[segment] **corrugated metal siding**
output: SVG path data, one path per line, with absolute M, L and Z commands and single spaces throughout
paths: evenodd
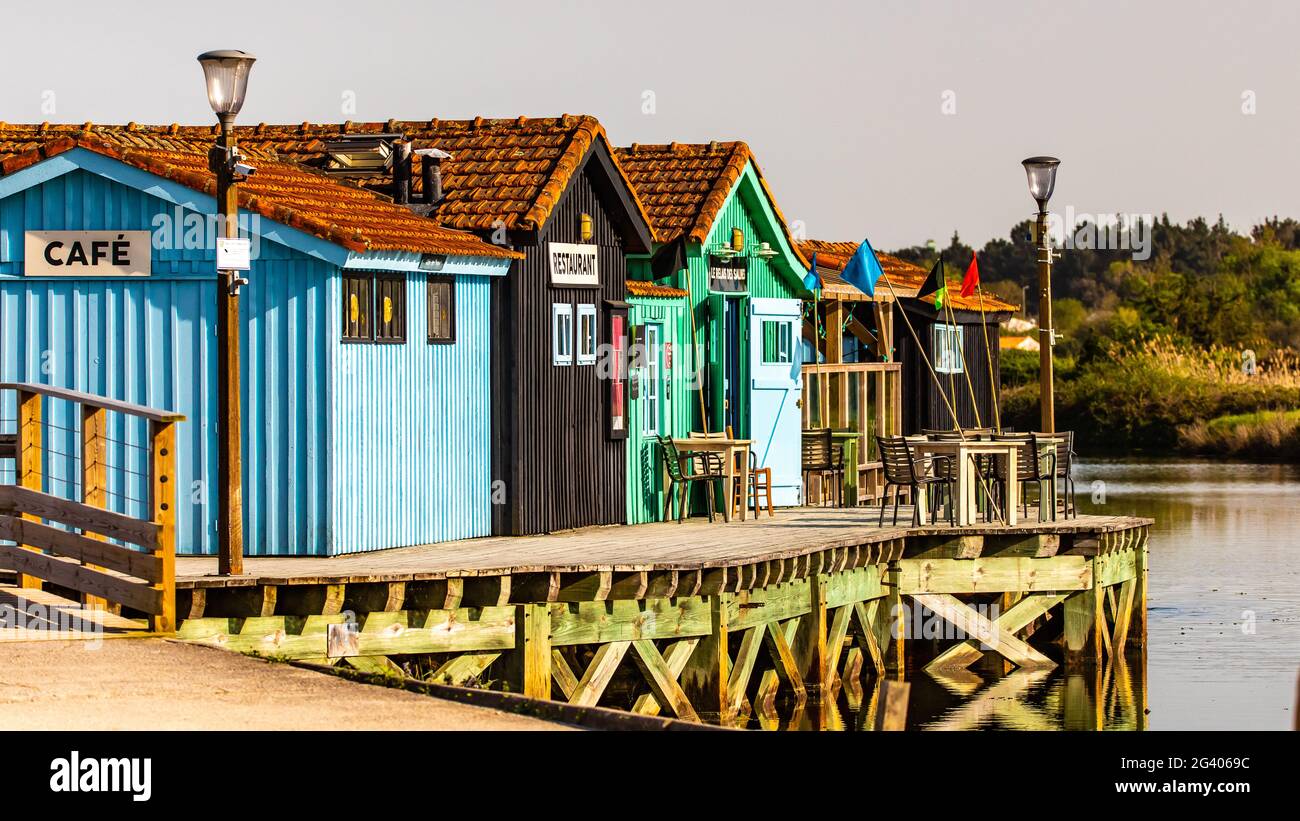
M 494 426 L 494 475 L 506 481 L 507 504 L 494 508 L 493 532 L 517 535 L 539 533 L 591 525 L 622 523 L 626 515 L 626 443 L 606 436 L 607 381 L 598 378 L 598 365 L 553 366 L 551 340 L 551 303 L 597 304 L 601 344 L 607 344 L 608 312 L 604 300 L 626 301 L 626 261 L 623 243 L 591 181 L 589 170 L 576 174 L 540 234 L 537 245 L 523 248 L 528 258 L 515 262 L 494 298 L 494 392 L 498 411 Z M 554 288 L 550 284 L 547 242 L 580 242 L 578 220 L 582 212 L 593 216 L 594 243 L 598 245 L 599 289 Z
M 745 235 L 745 247 L 748 258 L 748 291 L 742 297 L 741 316 L 745 318 L 740 327 L 742 339 L 748 328 L 748 297 L 795 298 L 800 296 L 791 283 L 792 273 L 781 255 L 766 259 L 751 254 L 764 240 L 776 248 L 780 227 L 768 221 L 766 217 L 740 189 L 742 185 L 756 184 L 751 167 L 747 168 L 737 187 L 733 189 L 710 230 L 708 239 L 702 248 L 696 248 L 688 255 L 691 292 L 695 302 L 696 340 L 700 353 L 707 352 L 712 336 L 712 317 L 709 310 L 708 251 L 730 241 L 733 228 L 740 228 Z M 692 418 L 694 429 L 703 430 L 697 400 Z M 748 391 L 741 391 L 742 417 L 748 419 Z M 741 379 L 747 378 L 748 354 L 741 356 Z M 711 385 L 713 380 L 705 378 L 706 386 Z M 737 433 L 747 436 L 748 430 Z M 708 409 L 714 413 L 711 401 Z
M 157 215 L 175 216 L 172 204 L 84 171 L 75 171 L 0 200 L 0 379 L 56 385 L 184 413 L 187 418 L 178 428 L 178 551 L 183 554 L 214 553 L 216 353 L 211 349 L 215 325 L 214 262 L 205 249 L 154 249 L 153 276 L 147 279 L 39 280 L 22 278 L 23 230 L 151 230 Z M 244 465 L 246 550 L 251 554 L 323 554 L 327 490 L 325 451 L 325 338 L 318 318 L 326 303 L 327 278 L 333 267 L 272 243 L 262 242 L 243 294 Z M 140 516 L 144 499 L 144 426 L 110 415 L 110 437 L 122 440 L 108 451 L 110 504 L 121 511 Z M 54 426 L 46 451 L 77 454 L 77 421 L 67 403 L 47 402 L 46 411 Z M 73 497 L 80 467 L 72 456 L 51 455 L 48 491 Z M 14 419 L 10 398 L 0 417 Z
M 918 352 L 916 342 L 899 316 L 896 320 L 896 337 L 902 368 L 904 434 L 915 434 L 924 429 L 946 430 L 953 428 L 953 416 L 945 397 L 951 402 L 963 427 L 992 427 L 995 421 L 994 402 L 1000 388 L 998 333 L 996 323 L 963 323 L 963 350 L 970 384 L 964 374 L 937 374 L 939 385 Z M 933 338 L 934 320 L 926 318 L 925 313 L 934 314 L 933 305 L 917 303 L 921 312 L 909 311 L 908 316 L 932 366 L 934 361 Z M 989 353 L 993 356 L 993 381 L 989 382 Z M 987 334 L 988 349 L 980 330 Z
M 661 344 L 670 344 L 674 347 L 673 368 L 664 378 L 666 407 L 664 434 L 675 438 L 689 435 L 692 419 L 698 416 L 698 401 L 689 381 L 695 354 L 688 349 L 690 338 L 688 303 L 685 298 L 673 299 L 630 297 L 632 325 L 656 323 L 662 326 Z M 628 441 L 627 522 L 631 524 L 660 521 L 663 511 L 663 472 L 659 447 L 654 436 L 643 433 L 644 425 L 645 403 L 642 398 L 631 401 L 632 426 Z
M 407 340 L 400 344 L 364 344 L 341 342 L 342 294 L 340 276 L 331 278 L 329 316 L 339 318 L 325 325 L 335 363 L 332 391 L 332 451 L 330 459 L 336 481 L 329 546 L 332 553 L 354 552 L 487 535 L 491 530 L 491 411 L 489 331 L 491 277 L 458 275 L 455 284 L 455 344 L 428 344 L 426 274 L 414 273 L 406 275 Z

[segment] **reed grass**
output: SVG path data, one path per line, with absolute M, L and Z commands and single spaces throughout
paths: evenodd
M 1226 431 L 1258 428 L 1256 447 L 1283 449 L 1289 433 L 1277 426 L 1287 424 L 1285 413 L 1279 421 L 1266 414 L 1254 422 L 1244 419 L 1234 423 L 1210 421 L 1250 414 L 1292 411 L 1300 408 L 1300 358 L 1289 349 L 1259 361 L 1253 375 L 1244 372 L 1240 351 L 1222 347 L 1196 348 L 1159 337 L 1110 348 L 1109 355 L 1080 366 L 1072 378 L 1057 381 L 1057 428 L 1078 430 L 1083 448 L 1096 451 L 1114 449 L 1160 451 L 1201 448 L 1227 447 L 1233 436 Z M 1003 419 L 1023 429 L 1038 427 L 1038 387 L 1032 384 L 1003 391 Z

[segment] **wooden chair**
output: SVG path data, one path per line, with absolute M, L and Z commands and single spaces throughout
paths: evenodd
M 747 448 L 748 460 L 749 486 L 746 490 L 740 487 L 741 478 L 738 472 L 733 478 L 733 486 L 731 515 L 734 517 L 739 511 L 739 505 L 752 502 L 755 517 L 758 517 L 761 509 L 760 500 L 760 492 L 764 493 L 766 498 L 766 507 L 770 517 L 774 517 L 774 509 L 772 499 L 772 475 L 770 467 L 756 467 L 756 454 L 752 450 Z M 732 426 L 726 426 L 726 438 L 734 438 Z
M 678 523 L 684 522 L 689 501 L 691 484 L 704 481 L 708 503 L 707 512 L 710 522 L 714 522 L 714 510 L 716 503 L 713 482 L 718 482 L 718 493 L 722 492 L 725 476 L 724 467 L 720 454 L 705 452 L 680 452 L 672 440 L 664 435 L 657 436 L 670 484 L 666 497 L 663 520 L 669 520 L 672 505 L 673 493 L 680 488 Z M 729 521 L 729 512 L 723 509 L 724 521 Z
M 823 505 L 832 494 L 826 490 L 827 477 L 831 477 L 835 491 L 835 505 L 840 506 L 840 489 L 843 473 L 843 453 L 841 448 L 837 457 L 830 428 L 806 430 L 803 432 L 801 461 L 805 487 L 805 499 L 808 499 L 809 478 L 811 474 L 819 474 L 822 484 L 822 496 L 821 501 Z
M 751 504 L 756 518 L 758 517 L 763 506 L 759 499 L 765 495 L 766 509 L 770 517 L 774 517 L 774 508 L 772 498 L 772 473 L 770 467 L 756 467 L 756 454 L 749 450 L 749 488 L 742 492 L 740 475 L 733 477 L 733 501 L 731 515 L 736 516 L 740 504 Z
M 934 487 L 936 492 L 928 494 L 932 522 L 939 503 L 939 492 L 946 490 L 949 496 L 948 511 L 950 524 L 955 524 L 955 505 L 954 480 L 949 477 L 952 473 L 945 464 L 953 461 L 946 456 L 916 458 L 905 436 L 876 436 L 878 448 L 886 482 L 880 502 L 881 510 L 878 524 L 883 527 L 884 512 L 887 502 L 889 487 L 895 487 L 893 524 L 897 525 L 899 495 L 903 486 L 909 487 L 913 504 L 913 525 L 920 525 L 919 507 L 915 503 L 920 487 Z

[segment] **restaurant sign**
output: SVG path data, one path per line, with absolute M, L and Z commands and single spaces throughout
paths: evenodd
M 599 287 L 597 245 L 554 242 L 549 242 L 548 250 L 551 284 L 556 286 Z
M 747 266 L 748 260 L 744 258 L 723 259 L 715 257 L 710 259 L 709 272 L 709 287 L 711 291 L 730 292 L 743 292 L 747 290 Z
M 28 276 L 59 276 L 76 277 L 99 276 L 149 276 L 151 272 L 151 231 L 26 231 L 24 239 L 25 260 L 24 274 Z

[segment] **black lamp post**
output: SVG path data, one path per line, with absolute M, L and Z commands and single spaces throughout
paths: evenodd
M 222 575 L 241 575 L 243 554 L 241 378 L 239 302 L 239 287 L 244 281 L 236 270 L 219 270 L 217 282 L 218 455 L 217 500 L 218 536 L 218 572 Z M 220 134 L 209 155 L 209 166 L 217 180 L 217 208 L 224 238 L 239 238 L 237 184 L 253 170 L 241 162 L 233 130 L 234 121 L 244 102 L 249 72 L 255 59 L 251 54 L 234 50 L 209 51 L 197 57 L 204 71 L 209 102 L 220 123 Z
M 1040 298 L 1039 318 L 1041 430 L 1050 433 L 1055 431 L 1054 415 L 1053 348 L 1055 336 L 1052 317 L 1051 285 L 1050 280 L 1053 255 L 1048 230 L 1047 204 L 1054 190 L 1055 179 L 1060 160 L 1053 157 L 1039 156 L 1023 160 L 1031 194 L 1038 204 L 1036 228 L 1038 244 L 1038 267 Z

